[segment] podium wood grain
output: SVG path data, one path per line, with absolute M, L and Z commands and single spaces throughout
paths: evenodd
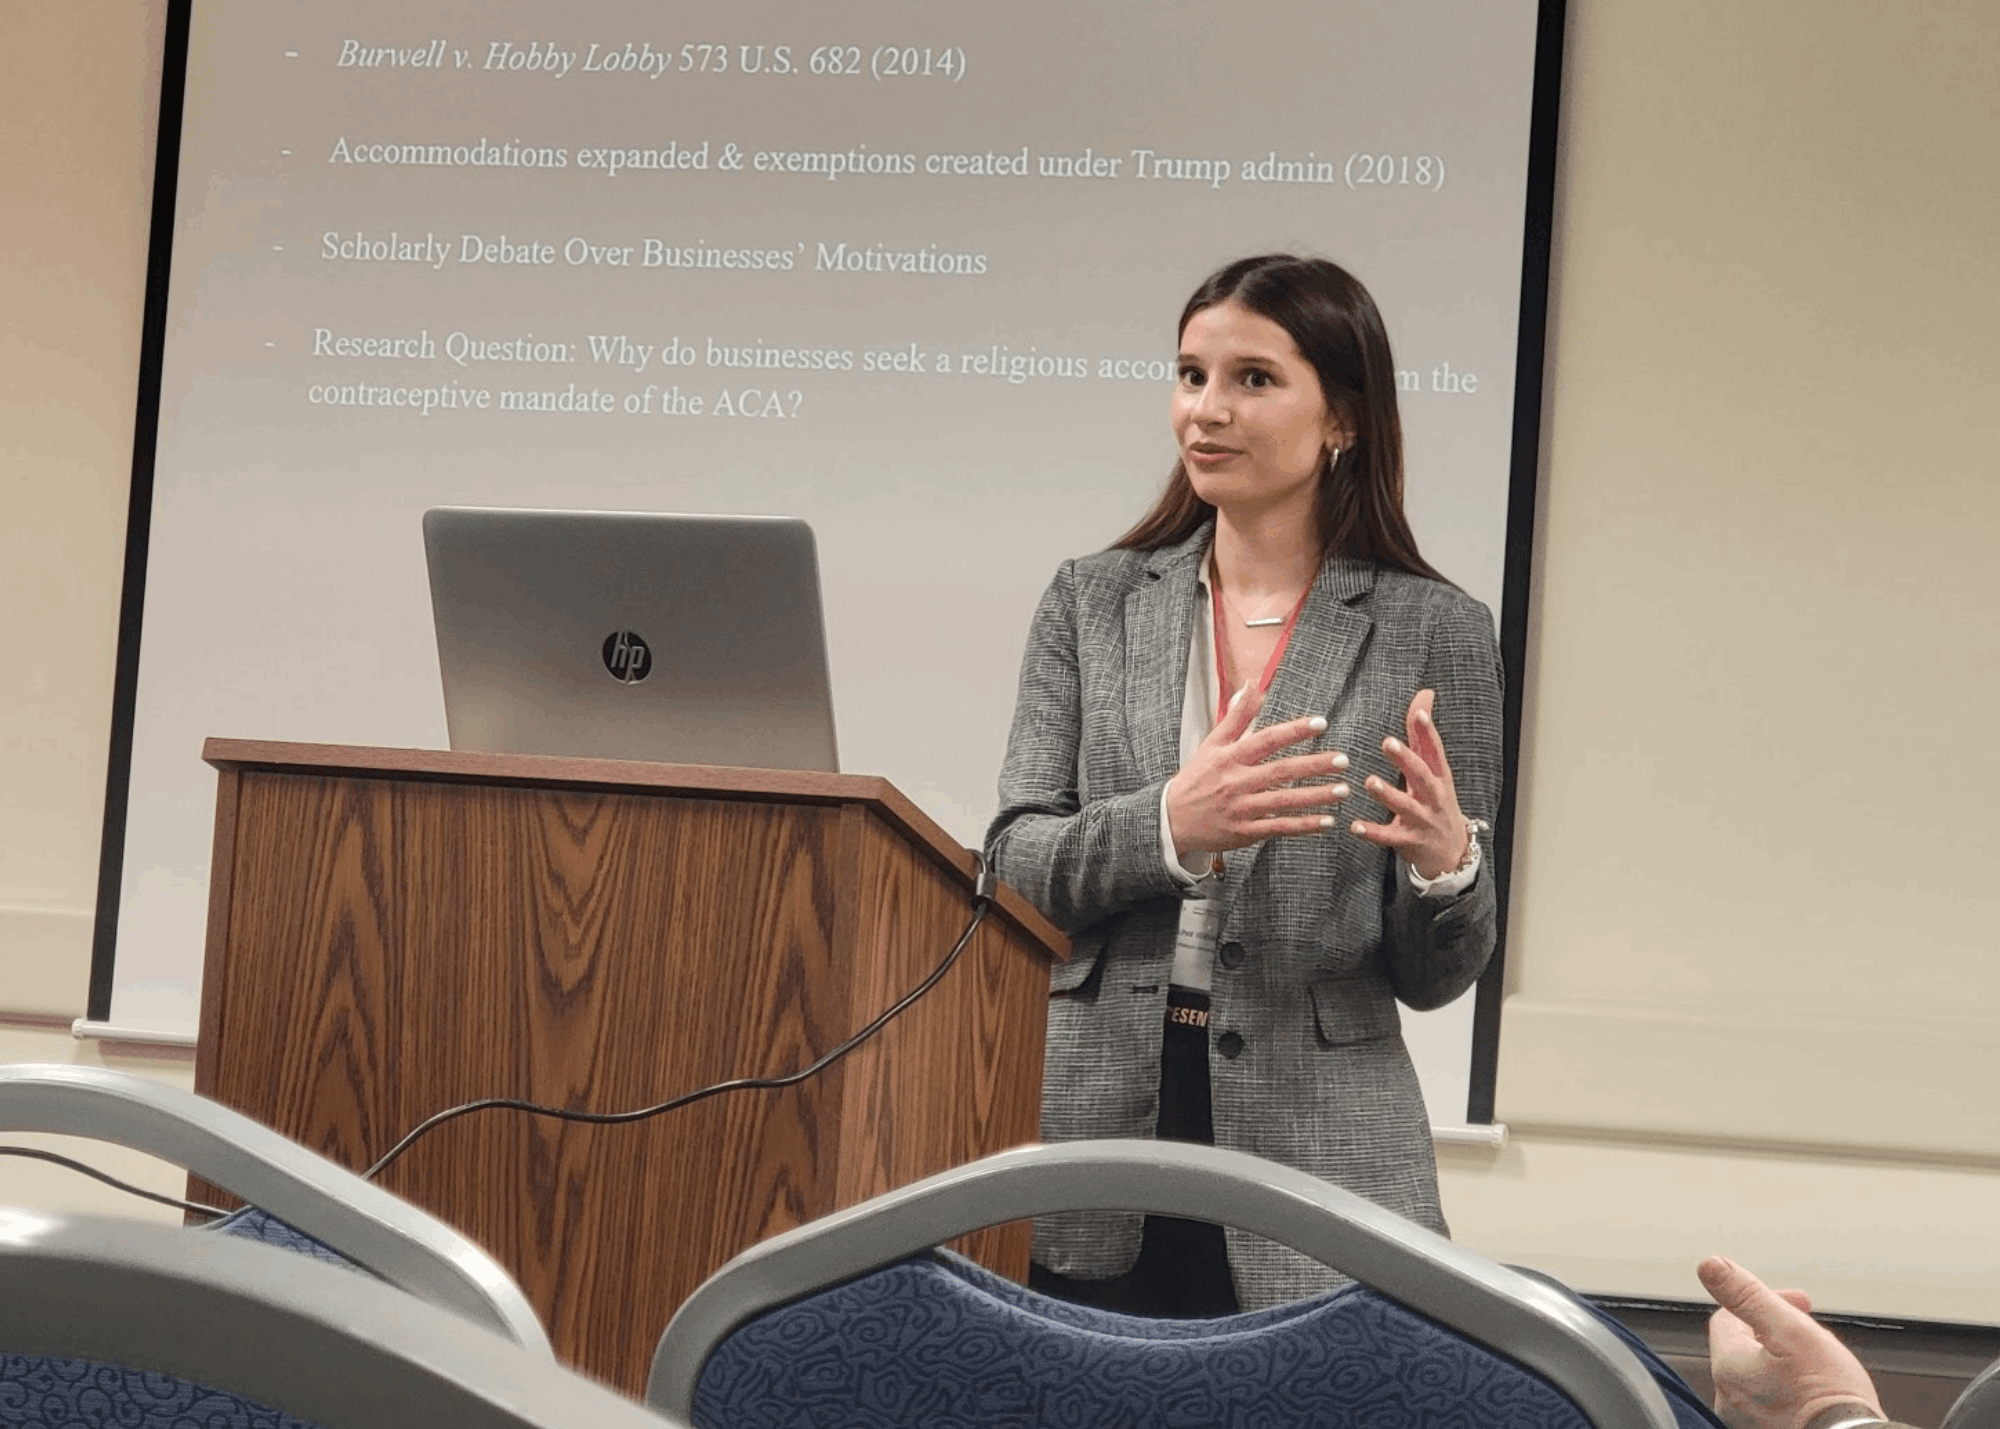
M 597 1111 L 644 1106 L 724 1079 L 789 1073 L 843 1040 L 920 981 L 941 959 L 969 915 L 971 858 L 882 780 L 516 757 L 209 741 L 220 784 L 196 1087 L 359 1170 L 437 1109 L 496 1094 Z M 467 1232 L 518 1277 L 564 1359 L 635 1394 L 670 1312 L 710 1272 L 755 1241 L 880 1191 L 1036 1136 L 1048 960 L 1067 951 L 1060 936 L 1009 890 L 958 965 L 930 995 L 849 1057 L 794 1089 L 735 1092 L 641 1123 L 593 1128 L 506 1111 L 479 1112 L 433 1132 L 384 1173 L 381 1183 Z M 972 1236 L 963 1248 L 1005 1274 L 1025 1274 L 1028 1228 L 1020 1224 Z

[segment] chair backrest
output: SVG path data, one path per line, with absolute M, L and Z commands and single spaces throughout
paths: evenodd
M 676 1422 L 657 1415 L 450 1311 L 430 1305 L 374 1279 L 237 1237 L 196 1235 L 158 1224 L 0 1212 L 0 1410 L 9 1426 L 201 1424 L 315 1425 L 327 1429 L 657 1429 Z M 126 1367 L 142 1376 L 154 1401 L 136 1407 L 170 1411 L 150 1421 L 102 1375 L 71 1384 L 48 1366 L 66 1361 Z M 227 1403 L 207 1400 L 211 1390 L 228 1395 Z
M 101 1139 L 172 1161 L 246 1201 L 392 1285 L 506 1335 L 531 1352 L 553 1359 L 547 1335 L 517 1284 L 486 1252 L 443 1222 L 290 1139 L 216 1102 L 165 1084 L 99 1067 L 17 1064 L 0 1067 L 0 1131 L 35 1131 Z
M 256 1207 L 247 1206 L 199 1228 L 199 1233 L 236 1236 L 308 1256 L 358 1272 L 364 1270 L 338 1252 Z
M 1996 1360 L 1971 1381 L 1944 1417 L 1939 1429 L 2000 1429 L 2000 1360 Z
M 1353 1285 L 1277 1309 L 1199 1321 L 1149 1320 L 1046 1299 L 966 1262 L 940 1254 L 907 1260 L 764 1313 L 728 1336 L 703 1366 L 689 1418 L 698 1429 L 787 1429 L 802 1422 L 818 1429 L 1019 1429 L 1050 1424 L 1146 1425 L 1153 1429 L 1205 1429 L 1233 1425 L 1475 1425 L 1485 1429 L 1590 1429 L 1587 1416 L 1549 1381 L 1364 1286 Z M 1715 1422 L 1690 1394 L 1671 1406 L 1682 1429 L 1714 1429 Z
M 1472 1416 L 1463 1422 L 1542 1423 L 1565 1400 L 1574 1424 L 1623 1429 L 1671 1429 L 1677 1419 L 1651 1374 L 1595 1316 L 1556 1289 L 1486 1261 L 1386 1210 L 1301 1171 L 1218 1148 L 1146 1141 L 1100 1141 L 1020 1148 L 941 1174 L 764 1242 L 725 1266 L 683 1305 L 657 1346 L 648 1402 L 701 1424 L 696 1391 L 718 1346 L 757 1317 L 833 1285 L 863 1299 L 843 1305 L 845 1349 L 827 1364 L 855 1366 L 870 1335 L 887 1347 L 872 1372 L 848 1376 L 859 1401 L 839 1420 L 809 1412 L 822 1425 L 1087 1422 L 1130 1412 L 1092 1399 L 1112 1372 L 1141 1394 L 1179 1383 L 1166 1367 L 1178 1359 L 1217 1361 L 1222 1384 L 1258 1387 L 1259 1405 L 1223 1400 L 1227 1413 L 1189 1423 L 1293 1422 L 1282 1397 L 1324 1381 L 1356 1383 L 1383 1360 L 1380 1333 L 1393 1319 L 1410 1333 L 1436 1331 L 1449 1339 L 1400 1363 L 1392 1378 L 1435 1391 L 1440 1423 L 1471 1413 L 1457 1396 L 1483 1396 L 1489 1410 L 1518 1403 L 1526 1418 Z M 1175 1324 L 1062 1306 L 948 1260 L 907 1258 L 987 1224 L 1068 1210 L 1133 1210 L 1228 1223 L 1289 1246 L 1373 1287 L 1222 1320 Z M 727 1398 L 774 1399 L 779 1378 L 796 1369 L 815 1330 L 811 1314 L 773 1319 L 762 1383 L 733 1381 Z M 990 1367 L 980 1359 L 1002 1334 L 1002 1325 L 1039 1367 L 1025 1374 L 1018 1356 Z M 915 1379 L 919 1418 L 909 1421 L 875 1413 Z M 1143 1422 L 1176 1423 L 1173 1391 L 1147 1399 Z M 1320 1342 L 1342 1351 L 1304 1370 L 1298 1358 Z M 1478 1386 L 1469 1377 L 1467 1347 L 1485 1347 Z M 1086 1356 L 1113 1351 L 1119 1367 L 1085 1365 Z M 988 1316 L 986 1328 L 956 1333 L 974 1311 Z M 1265 1372 L 1269 1363 L 1294 1367 L 1283 1380 Z M 864 1316 L 878 1289 L 893 1296 Z M 1371 1420 L 1398 1422 L 1385 1404 Z M 1260 1338 L 1275 1358 L 1258 1365 Z

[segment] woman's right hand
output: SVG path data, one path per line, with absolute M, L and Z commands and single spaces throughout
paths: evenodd
M 1169 783 L 1166 800 L 1167 814 L 1177 858 L 1196 851 L 1218 853 L 1277 837 L 1322 833 L 1336 826 L 1329 810 L 1350 796 L 1347 784 L 1305 784 L 1301 781 L 1342 773 L 1349 767 L 1345 753 L 1319 752 L 1272 759 L 1280 750 L 1305 742 L 1326 729 L 1326 720 L 1313 715 L 1258 730 L 1251 728 L 1263 704 L 1263 691 L 1253 683 L 1241 687 L 1212 731 Z

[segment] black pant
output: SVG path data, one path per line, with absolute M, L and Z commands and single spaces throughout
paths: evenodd
M 1173 1318 L 1205 1318 L 1234 1313 L 1238 1307 L 1221 1228 L 1210 1223 L 1149 1214 L 1145 1221 L 1139 1259 L 1130 1271 L 1107 1280 L 1088 1280 L 1059 1274 L 1036 1264 L 1031 1267 L 1030 1288 L 1060 1298 L 1128 1314 Z M 1203 1026 L 1169 1020 L 1163 1032 L 1158 1139 L 1213 1144 L 1206 995 L 1177 988 L 1170 991 L 1170 1006 L 1200 1008 Z

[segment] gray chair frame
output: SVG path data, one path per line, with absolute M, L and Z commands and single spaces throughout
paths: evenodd
M 2000 1360 L 1996 1360 L 1971 1381 L 1946 1414 L 1939 1429 L 2000 1429 Z
M 401 1290 L 501 1333 L 529 1352 L 552 1361 L 553 1352 L 540 1320 L 517 1284 L 483 1249 L 436 1218 L 259 1122 L 194 1093 L 130 1074 L 89 1066 L 18 1064 L 0 1066 L 0 1132 L 27 1131 L 84 1137 L 110 1142 L 174 1162 L 314 1238 Z
M 675 1423 L 485 1328 L 378 1281 L 297 1253 L 240 1238 L 197 1235 L 156 1223 L 0 1209 L 0 1352 L 114 1363 L 233 1393 L 330 1429 L 662 1429 Z
M 1100 1140 L 1017 1148 L 947 1171 L 765 1241 L 736 1257 L 696 1290 L 672 1319 L 656 1348 L 646 1400 L 666 1412 L 688 1419 L 700 1370 L 719 1343 L 741 1324 L 771 1308 L 988 1226 L 1061 1211 L 1132 1211 L 1181 1216 L 1235 1226 L 1298 1250 L 1537 1372 L 1566 1393 L 1599 1429 L 1675 1429 L 1665 1395 L 1634 1355 L 1592 1315 L 1549 1285 L 1500 1267 L 1393 1213 L 1307 1173 L 1245 1154 L 1207 1146 L 1139 1140 Z

